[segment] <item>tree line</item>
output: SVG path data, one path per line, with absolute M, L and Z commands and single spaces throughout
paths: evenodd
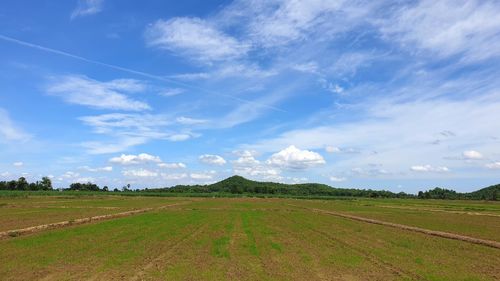
M 0 190 L 7 190 L 30 191 L 36 191 L 40 190 L 43 191 L 52 190 L 53 188 L 51 179 L 48 177 L 44 177 L 39 181 L 34 182 L 30 183 L 27 181 L 25 177 L 21 177 L 17 180 L 5 181 L 0 181 Z
M 419 191 L 417 196 L 403 192 L 397 193 L 384 190 L 358 189 L 334 188 L 324 184 L 311 183 L 297 184 L 289 184 L 270 182 L 262 182 L 254 181 L 238 176 L 233 176 L 217 183 L 206 185 L 178 185 L 171 187 L 158 188 L 139 190 L 132 190 L 129 183 L 120 189 L 114 187 L 113 192 L 126 192 L 149 193 L 153 192 L 166 193 L 203 194 L 215 193 L 244 194 L 278 195 L 289 196 L 325 196 L 379 198 L 408 198 L 431 199 L 448 199 L 452 200 L 459 199 L 465 200 L 469 199 L 478 200 L 498 200 L 500 193 L 500 184 L 488 187 L 469 193 L 460 193 L 450 189 L 445 189 L 437 187 L 433 189 L 425 191 Z M 29 183 L 25 177 L 21 177 L 17 180 L 5 181 L 0 181 L 0 190 L 35 191 L 48 191 L 53 190 L 52 182 L 49 177 L 44 177 L 39 181 Z M 104 192 L 112 191 L 106 186 L 100 187 L 96 184 L 88 182 L 86 183 L 71 183 L 69 187 L 61 190 L 68 191 L 81 191 Z

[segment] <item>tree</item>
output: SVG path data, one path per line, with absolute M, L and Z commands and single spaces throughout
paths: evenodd
M 102 191 L 106 192 L 110 191 L 109 190 L 108 186 L 104 186 L 102 189 Z
M 17 190 L 28 190 L 29 185 L 25 177 L 20 177 L 17 182 L 16 187 Z
M 52 185 L 51 179 L 48 177 L 43 177 L 42 180 L 39 185 L 40 186 L 42 190 L 51 190 L 53 188 Z

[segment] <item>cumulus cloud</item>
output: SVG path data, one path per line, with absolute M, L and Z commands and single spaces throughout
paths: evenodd
M 96 14 L 102 11 L 102 8 L 104 0 L 79 0 L 76 8 L 72 11 L 71 15 L 71 19 Z
M 226 160 L 222 157 L 218 155 L 204 154 L 199 157 L 199 160 L 203 163 L 211 165 L 216 165 L 220 166 L 226 164 Z
M 157 166 L 161 168 L 173 169 L 177 169 L 186 168 L 186 165 L 184 163 L 180 163 L 181 162 L 177 163 L 158 163 Z
M 161 160 L 159 156 L 156 156 L 145 153 L 142 153 L 138 155 L 130 155 L 122 154 L 122 155 L 118 157 L 114 157 L 108 160 L 111 163 L 123 165 L 133 165 L 149 163 L 161 163 Z
M 271 167 L 264 163 L 254 158 L 254 153 L 248 150 L 244 150 L 235 152 L 239 157 L 231 162 L 233 166 L 233 172 L 239 175 L 258 180 L 282 180 L 281 171 L 275 167 Z
M 483 155 L 479 152 L 474 150 L 467 150 L 469 151 L 464 151 L 462 154 L 463 158 L 467 160 L 476 160 L 483 159 Z
M 14 161 L 13 166 L 17 167 L 21 167 L 25 164 L 22 162 L 15 162 Z
M 100 82 L 81 75 L 67 75 L 53 78 L 46 90 L 50 94 L 60 97 L 68 103 L 88 106 L 101 109 L 108 109 L 132 111 L 141 111 L 148 110 L 151 108 L 147 103 L 131 99 L 124 94 L 126 92 L 136 92 L 142 90 L 144 86 L 141 85 L 139 81 L 124 79 L 113 80 L 108 82 Z
M 444 166 L 439 166 L 437 167 L 429 165 L 417 165 L 410 167 L 410 170 L 417 172 L 428 172 L 439 173 L 448 172 L 450 171 L 449 168 L 448 168 Z
M 160 20 L 149 26 L 146 32 L 146 39 L 149 46 L 156 47 L 180 53 L 190 58 L 205 61 L 218 61 L 241 57 L 248 52 L 249 46 L 224 33 L 208 22 L 198 18 L 192 18 L 178 17 L 166 21 Z
M 267 164 L 283 168 L 294 169 L 305 169 L 321 165 L 326 163 L 322 156 L 315 152 L 307 150 L 301 150 L 293 145 L 290 146 L 272 155 L 266 162 Z
M 122 173 L 124 176 L 131 177 L 142 177 L 146 178 L 151 177 L 157 177 L 158 175 L 158 173 L 154 171 L 152 171 L 145 169 L 135 169 L 133 170 L 126 170 L 122 171 Z
M 92 177 L 83 177 L 78 173 L 72 171 L 68 171 L 56 178 L 59 181 L 63 181 L 75 183 L 74 182 L 82 183 L 93 182 L 96 180 Z

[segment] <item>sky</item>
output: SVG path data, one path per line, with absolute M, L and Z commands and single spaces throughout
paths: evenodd
M 133 188 L 212 183 L 235 174 L 252 179 L 290 183 L 317 182 L 339 187 L 383 189 L 413 193 L 438 186 L 469 192 L 500 181 L 500 2 L 494 0 L 390 1 L 295 0 L 173 1 L 152 1 L 85 0 L 49 1 L 5 0 L 0 5 L 0 180 L 11 180 L 23 176 L 32 182 L 48 175 L 56 187 L 65 187 L 74 182 L 90 182 L 119 188 L 129 183 Z

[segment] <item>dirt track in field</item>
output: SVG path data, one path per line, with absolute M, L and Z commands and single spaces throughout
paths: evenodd
M 460 211 L 445 210 L 439 209 L 426 208 L 412 207 L 392 206 L 381 205 L 376 207 L 395 209 L 409 210 L 422 211 L 439 212 L 457 214 L 473 215 L 478 216 L 499 217 L 500 217 L 500 215 L 497 214 L 485 213 L 476 212 Z
M 336 212 L 313 208 L 308 208 L 300 206 L 294 205 L 290 205 L 292 206 L 308 210 L 313 212 L 327 214 L 358 221 L 360 221 L 380 225 L 388 226 L 400 229 L 421 233 L 433 236 L 463 241 L 487 246 L 495 248 L 500 249 L 500 242 L 495 241 L 476 238 L 447 232 L 437 231 L 416 227 L 400 224 L 383 221 L 372 219 L 351 215 Z
M 181 202 L 163 206 L 151 208 L 146 208 L 134 210 L 111 214 L 90 217 L 77 219 L 73 220 L 52 223 L 29 227 L 20 229 L 10 230 L 0 232 L 0 239 L 5 238 L 15 237 L 19 236 L 43 231 L 44 230 L 59 228 L 69 226 L 85 224 L 90 222 L 106 220 L 123 217 L 130 216 L 136 214 L 148 212 L 151 211 L 158 210 L 189 203 L 187 202 Z

